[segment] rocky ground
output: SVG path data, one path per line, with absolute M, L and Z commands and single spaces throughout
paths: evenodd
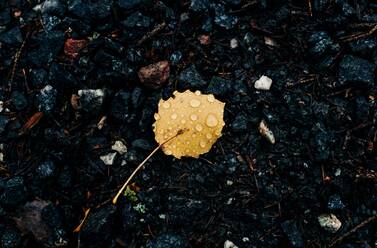
M 371 0 L 188 0 L 182 1 L 130 0 L 2 0 L 0 4 L 0 237 L 1 247 L 172 247 L 177 248 L 200 247 L 310 247 L 377 248 L 377 163 L 376 148 L 377 134 L 376 81 L 377 51 L 377 4 Z M 115 206 L 110 201 L 124 181 L 156 145 L 152 125 L 159 98 L 168 99 L 174 90 L 182 91 L 187 89 L 211 93 L 225 103 L 225 126 L 222 136 L 208 153 L 198 159 L 186 158 L 179 160 L 159 152 L 152 157 Z M 270 88 L 255 82 L 264 75 L 273 81 Z M 81 229 L 74 232 L 89 208 L 89 214 Z

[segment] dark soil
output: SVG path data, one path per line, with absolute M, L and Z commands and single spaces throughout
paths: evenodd
M 1 139 L 0 188 L 0 247 L 14 247 L 223 247 L 231 242 L 238 247 L 316 247 L 377 248 L 377 101 L 377 3 L 371 0 L 192 0 L 183 1 L 131 0 L 1 0 L 0 5 L 0 135 Z M 144 170 L 135 177 L 132 185 L 114 206 L 110 201 L 124 181 L 156 145 L 152 125 L 159 99 L 171 97 L 173 91 L 187 89 L 211 93 L 226 104 L 224 133 L 208 153 L 198 159 L 188 158 L 178 160 L 159 152 L 149 160 Z M 342 224 L 340 229 L 332 233 L 318 223 L 318 216 L 333 213 Z M 260 91 L 254 88 L 254 82 L 264 74 L 274 81 L 269 91 Z M 258 126 L 263 119 L 274 135 L 277 142 L 272 144 L 258 132 Z M 119 140 L 128 148 L 126 153 L 113 151 L 112 145 Z M 73 232 L 83 219 L 86 208 L 91 210 L 80 232 Z M 140 68 L 163 61 L 169 61 L 145 68 L 139 74 Z M 148 68 L 157 69 L 148 75 Z

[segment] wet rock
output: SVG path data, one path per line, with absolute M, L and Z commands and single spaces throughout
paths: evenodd
M 119 91 L 115 96 L 111 104 L 111 115 L 117 119 L 118 120 L 123 121 L 127 120 L 130 116 L 129 108 L 129 104 L 131 96 L 129 92 L 123 91 Z
M 41 6 L 40 10 L 42 14 L 47 14 L 51 15 L 64 16 L 64 15 L 66 11 L 66 5 L 64 4 L 59 0 L 45 0 L 41 5 Z
M 128 10 L 136 7 L 142 3 L 144 1 L 140 0 L 119 0 L 118 3 L 118 4 L 120 8 Z
M 180 51 L 176 51 L 172 53 L 170 57 L 170 62 L 171 60 L 172 65 L 177 65 L 180 61 L 182 58 L 182 53 Z
M 305 246 L 301 233 L 297 227 L 296 221 L 294 220 L 287 220 L 281 224 L 282 229 L 288 238 L 288 239 L 290 243 L 293 247 L 303 247 Z
M 136 86 L 132 92 L 131 96 L 131 100 L 132 104 L 135 109 L 139 107 L 141 105 L 145 98 L 143 94 L 143 92 L 141 88 L 137 87 Z
M 237 132 L 241 132 L 247 130 L 248 128 L 248 122 L 247 118 L 244 114 L 240 113 L 239 113 L 234 120 L 231 125 L 233 131 Z
M 204 12 L 208 11 L 208 10 L 210 3 L 208 0 L 191 0 L 190 3 L 190 9 L 194 11 L 195 12 Z
M 173 234 L 160 234 L 152 240 L 148 242 L 146 247 L 149 248 L 188 248 L 189 246 L 188 241 L 184 238 L 181 236 Z
M 35 88 L 39 88 L 46 85 L 45 80 L 47 78 L 47 74 L 46 70 L 39 68 L 38 69 L 34 69 L 30 71 L 30 80 Z
M 21 244 L 21 235 L 16 229 L 10 228 L 5 230 L 1 237 L 1 247 L 4 248 L 15 248 L 20 246 Z
M 15 108 L 16 110 L 20 111 L 26 108 L 28 104 L 27 101 L 26 97 L 21 92 L 17 91 L 13 91 L 11 95 L 11 100 L 12 104 Z
M 56 30 L 58 26 L 62 23 L 62 20 L 59 18 L 55 16 L 53 16 L 43 15 L 42 18 L 45 31 L 51 31 Z
M 208 214 L 209 208 L 208 204 L 207 204 L 201 200 L 198 200 L 176 195 L 171 195 L 168 199 L 168 204 L 169 214 L 170 220 L 173 225 L 182 226 L 186 226 L 190 224 L 186 220 L 190 219 L 193 221 L 198 221 Z
M 0 135 L 2 135 L 5 130 L 7 125 L 9 122 L 9 118 L 6 116 L 0 115 Z
M 21 31 L 19 27 L 15 27 L 4 33 L 0 34 L 0 42 L 15 46 L 19 46 L 23 41 L 23 39 Z
M 78 58 L 80 50 L 81 50 L 87 46 L 88 41 L 83 39 L 82 40 L 70 39 L 72 38 L 65 40 L 64 48 L 64 52 L 68 58 L 74 59 Z
M 170 74 L 170 70 L 169 63 L 168 61 L 161 61 L 154 64 L 149 65 L 140 69 L 138 75 L 140 80 L 142 84 L 149 88 L 153 89 L 157 89 L 163 86 L 164 84 L 168 79 Z
M 340 86 L 344 86 L 348 84 L 352 84 L 357 85 L 363 87 L 369 87 L 373 86 L 374 82 L 375 74 L 374 76 L 375 65 L 367 60 L 357 57 L 350 55 L 346 55 L 340 63 L 339 68 L 339 80 Z
M 78 91 L 78 95 L 80 98 L 80 105 L 82 109 L 88 112 L 92 112 L 97 113 L 100 109 L 101 111 L 102 106 L 105 96 L 105 92 L 101 89 L 83 89 Z
M 141 12 L 134 12 L 134 13 L 130 15 L 127 19 L 122 22 L 122 25 L 128 28 L 136 28 L 134 27 L 146 28 L 150 26 L 151 22 L 151 18 L 148 17 L 143 15 Z
M 207 88 L 206 92 L 211 93 L 217 96 L 225 96 L 228 94 L 232 87 L 232 83 L 230 80 L 223 78 L 215 76 L 214 78 L 213 76 Z
M 6 8 L 0 11 L 0 26 L 4 26 L 8 24 L 11 20 L 10 9 L 8 8 Z
M 76 86 L 77 82 L 76 78 L 72 75 L 70 71 L 65 69 L 63 66 L 57 63 L 53 63 L 50 68 L 48 79 L 51 85 L 56 89 L 69 89 Z
M 345 206 L 342 201 L 339 195 L 335 194 L 336 195 L 331 195 L 329 198 L 327 207 L 331 210 L 340 210 L 344 208 L 345 208 Z
M 39 111 L 44 112 L 50 112 L 54 107 L 56 102 L 56 98 L 57 92 L 52 86 L 48 85 L 46 85 L 40 92 L 37 96 L 38 108 Z
M 90 4 L 87 3 L 82 0 L 72 0 L 68 2 L 68 11 L 73 15 L 80 18 L 81 19 L 91 19 L 91 15 L 92 15 Z
M 230 14 L 226 11 L 224 6 L 220 4 L 215 4 L 214 6 L 215 14 L 215 18 L 214 22 L 219 26 L 224 28 L 228 30 L 232 29 L 237 24 L 238 20 L 238 18 Z
M 318 221 L 321 227 L 327 231 L 333 233 L 335 233 L 341 228 L 342 224 L 337 217 L 333 214 L 323 214 L 319 216 L 318 217 Z
M 107 243 L 108 244 L 114 219 L 113 219 L 115 211 L 116 211 L 116 207 L 112 205 L 107 205 L 107 206 L 94 210 L 91 214 L 83 228 L 81 233 L 82 235 L 82 240 L 86 248 L 87 247 L 98 247 Z
M 4 206 L 16 206 L 21 203 L 26 199 L 26 192 L 24 182 L 22 177 L 13 177 L 7 181 L 3 192 L 0 197 L 0 203 Z
M 209 17 L 204 20 L 201 28 L 203 31 L 210 32 L 213 30 L 212 19 Z
M 352 51 L 352 52 L 361 54 L 361 55 L 365 56 L 369 56 L 376 50 L 377 46 L 377 38 L 375 37 L 366 37 L 368 38 L 361 39 L 357 39 L 357 40 L 352 42 L 349 44 Z
M 358 120 L 361 121 L 367 121 L 369 117 L 370 104 L 368 102 L 365 97 L 361 96 L 360 96 L 356 98 L 356 115 Z
M 139 222 L 139 218 L 136 212 L 133 208 L 131 204 L 126 204 L 124 208 L 123 207 L 122 218 L 123 229 L 124 229 L 126 233 L 132 230 L 135 230 Z
M 195 65 L 190 65 L 179 74 L 179 85 L 184 89 L 189 89 L 193 90 L 195 89 L 199 89 L 206 86 L 207 83 L 203 80 L 201 76 L 196 69 Z
M 354 15 L 356 12 L 354 8 L 346 1 L 342 0 L 336 0 L 335 3 L 337 3 L 339 7 L 340 7 L 342 11 L 344 16 L 348 17 Z
M 330 148 L 332 135 L 328 132 L 326 131 L 324 126 L 322 124 L 318 123 L 317 123 L 313 129 L 312 131 L 314 136 L 313 136 L 311 144 L 311 148 L 313 149 L 313 155 L 316 160 L 325 160 L 329 158 L 331 150 Z
M 137 139 L 132 142 L 132 146 L 135 148 L 139 148 L 145 150 L 151 150 L 153 147 L 147 140 L 143 139 Z
M 47 64 L 52 62 L 53 60 L 59 53 L 64 44 L 64 32 L 58 31 L 51 31 L 39 33 L 31 37 L 29 42 L 36 48 L 32 50 L 28 51 L 27 56 L 30 62 L 35 65 L 39 67 L 43 67 Z
M 36 171 L 39 177 L 43 179 L 51 177 L 55 174 L 56 167 L 54 162 L 50 160 L 46 160 L 48 161 L 45 161 L 37 167 Z
M 313 56 L 318 58 L 319 57 L 323 55 L 327 52 L 331 52 L 334 53 L 339 52 L 340 48 L 339 44 L 335 43 L 328 34 L 328 33 L 323 31 L 319 31 L 311 35 L 308 40 L 311 47 L 309 51 Z

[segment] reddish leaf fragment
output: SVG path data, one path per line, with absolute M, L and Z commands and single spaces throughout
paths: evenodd
M 36 125 L 40 120 L 43 116 L 43 112 L 35 112 L 37 113 L 33 114 L 23 126 L 20 130 L 19 133 L 19 135 L 22 135 L 26 133 Z
M 64 52 L 66 56 L 72 59 L 76 59 L 79 55 L 80 50 L 86 47 L 88 42 L 87 40 L 77 40 L 73 39 L 69 38 L 71 39 L 67 39 L 64 46 Z

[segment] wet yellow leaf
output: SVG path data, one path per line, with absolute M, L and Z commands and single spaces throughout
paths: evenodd
M 187 90 L 182 93 L 175 91 L 174 96 L 165 101 L 161 99 L 158 105 L 158 113 L 155 113 L 154 117 L 156 121 L 153 125 L 155 134 L 155 139 L 160 145 L 163 144 L 162 149 L 166 155 L 172 155 L 178 158 L 185 156 L 198 158 L 200 154 L 208 152 L 216 141 L 222 134 L 222 129 L 225 124 L 223 120 L 224 108 L 225 103 L 218 100 L 211 94 L 203 94 L 199 91 L 193 92 Z M 163 142 L 176 135 L 177 137 L 164 144 Z M 178 131 L 183 133 L 177 136 Z

